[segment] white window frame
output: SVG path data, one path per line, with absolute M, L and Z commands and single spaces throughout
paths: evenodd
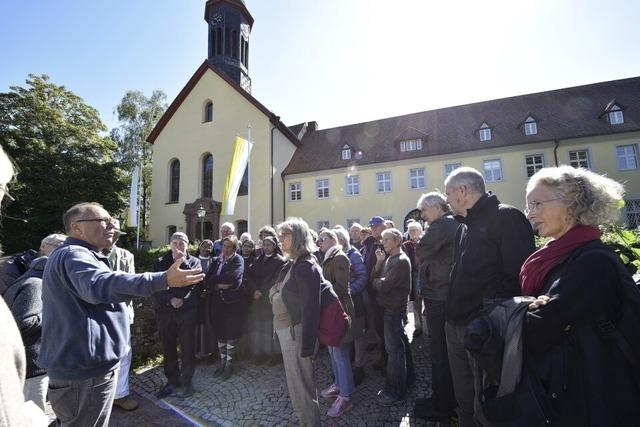
M 330 197 L 329 182 L 329 178 L 318 178 L 320 179 L 316 179 L 316 199 L 322 200 L 331 198 Z
M 425 167 L 419 168 L 413 168 L 409 169 L 409 190 L 418 190 L 426 188 L 426 176 Z M 421 171 L 422 175 L 413 176 L 414 171 L 417 173 Z M 420 187 L 420 180 L 422 180 L 422 184 Z M 416 186 L 413 186 L 414 182 L 416 182 Z
M 485 182 L 489 183 L 502 182 L 504 181 L 504 174 L 501 159 L 493 159 L 483 160 L 483 175 Z M 489 164 L 494 164 L 496 161 L 499 167 L 500 178 L 498 179 L 495 178 L 495 173 L 493 172 L 497 169 L 491 168 L 491 176 L 488 176 L 486 166 Z
M 577 149 L 575 150 L 570 150 L 568 153 L 568 164 L 573 167 L 580 167 L 580 165 L 577 166 L 573 164 L 573 162 L 571 159 L 572 152 L 577 154 L 582 152 L 586 153 L 586 159 L 582 160 L 577 158 L 576 162 L 581 162 L 585 160 L 586 160 L 587 165 L 586 169 L 592 170 L 592 166 L 590 157 L 590 153 L 588 149 Z
M 492 131 L 490 127 L 485 124 L 483 124 L 479 130 L 478 132 L 480 141 L 483 142 L 490 141 L 492 138 Z
M 535 121 L 529 121 L 524 123 L 524 134 L 527 136 L 535 135 L 538 133 L 537 130 L 537 122 Z
M 298 201 L 302 200 L 302 185 L 300 181 L 296 182 L 290 182 L 289 185 L 289 201 Z M 293 196 L 295 192 L 297 195 L 296 199 Z
M 392 177 L 390 171 L 385 171 L 381 172 L 376 172 L 376 193 L 388 193 L 392 192 Z M 380 190 L 380 186 L 381 182 L 383 184 L 383 188 L 384 189 Z M 388 181 L 388 191 L 385 185 Z M 388 174 L 388 179 L 386 179 L 386 174 Z
M 360 194 L 359 175 L 349 175 L 345 177 L 345 196 L 350 197 L 359 196 Z
M 456 169 L 462 166 L 462 162 L 451 162 L 453 163 L 448 163 L 444 164 L 444 178 L 446 179 L 451 172 Z M 451 166 L 456 166 L 451 169 L 452 170 L 447 171 L 448 167 L 450 167 Z
M 628 144 L 626 145 L 620 145 L 616 146 L 616 158 L 617 166 L 619 171 L 624 171 L 635 170 L 639 169 L 638 154 L 638 144 Z M 625 164 L 624 167 L 621 167 L 620 160 L 624 160 Z M 629 167 L 630 159 L 636 166 Z M 622 149 L 625 151 L 621 154 L 618 149 Z M 628 149 L 632 150 L 629 154 Z
M 462 166 L 462 162 L 454 162 L 450 163 L 445 163 L 444 166 L 444 180 L 445 178 L 446 180 L 450 173 Z M 456 166 L 453 168 L 447 172 L 447 168 L 451 167 L 449 166 Z
M 524 167 L 525 177 L 529 178 L 539 170 L 545 167 L 546 162 L 545 161 L 545 157 L 543 153 L 535 153 L 533 154 L 526 154 L 525 156 L 524 163 Z M 527 162 L 528 158 L 539 157 L 541 158 L 541 164 L 535 163 L 534 162 L 531 166 L 535 169 L 534 170 L 533 174 L 529 175 L 528 167 L 530 166 Z
M 614 125 L 623 124 L 624 122 L 624 116 L 623 112 L 619 107 L 615 106 L 614 106 L 611 111 L 608 112 L 608 120 L 610 125 Z
M 416 138 L 414 139 L 402 140 L 400 143 L 400 151 L 403 152 L 422 150 L 422 138 Z
M 316 230 L 318 231 L 324 227 L 326 228 L 330 228 L 330 221 L 328 220 L 318 220 L 316 223 Z
M 350 160 L 352 156 L 351 153 L 352 150 L 349 148 L 343 148 L 341 151 L 341 156 L 342 160 Z

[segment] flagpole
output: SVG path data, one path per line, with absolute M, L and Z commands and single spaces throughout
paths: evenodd
M 250 164 L 251 130 L 251 125 L 248 125 L 248 136 L 247 159 L 247 206 L 248 210 L 247 215 L 247 232 L 251 233 L 251 221 L 250 217 L 251 213 L 251 188 L 250 181 L 251 173 Z
M 137 210 L 136 214 L 137 218 L 137 223 L 136 244 L 136 249 L 140 249 L 140 192 L 140 186 L 142 182 L 142 173 L 143 175 L 142 165 L 140 165 L 139 172 L 137 187 L 138 187 L 137 196 L 137 201 L 136 206 Z

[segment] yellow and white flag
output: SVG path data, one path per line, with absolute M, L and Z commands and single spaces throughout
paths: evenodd
M 222 203 L 222 213 L 226 215 L 233 215 L 238 191 L 241 184 L 245 169 L 247 168 L 249 157 L 253 145 L 254 144 L 244 139 L 236 136 L 235 146 L 234 151 L 226 181 Z

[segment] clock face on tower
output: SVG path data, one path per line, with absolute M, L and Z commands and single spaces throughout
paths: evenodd
M 212 23 L 216 24 L 220 24 L 222 21 L 222 15 L 219 13 L 217 13 L 213 15 L 212 19 Z

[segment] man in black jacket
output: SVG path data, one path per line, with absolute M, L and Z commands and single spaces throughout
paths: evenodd
M 420 292 L 423 298 L 430 335 L 429 346 L 429 353 L 432 363 L 432 396 L 428 399 L 418 399 L 415 403 L 415 416 L 432 421 L 443 421 L 449 419 L 456 405 L 448 357 L 445 333 L 446 309 L 450 286 L 450 276 L 454 253 L 454 242 L 459 223 L 453 218 L 445 196 L 438 192 L 431 192 L 421 196 L 417 204 L 423 218 L 429 225 L 416 247 L 416 254 L 419 260 Z
M 154 305 L 158 330 L 163 349 L 164 359 L 164 372 L 168 381 L 157 394 L 160 399 L 174 393 L 176 388 L 184 386 L 182 397 L 191 396 L 194 392 L 192 381 L 195 368 L 195 335 L 197 320 L 197 304 L 202 288 L 202 282 L 192 286 L 180 288 L 172 288 L 153 294 Z M 179 257 L 184 257 L 184 261 L 180 268 L 187 269 L 201 268 L 200 260 L 188 254 L 188 238 L 186 234 L 181 232 L 176 232 L 171 236 L 170 247 L 172 249 L 154 263 L 154 272 L 166 271 Z M 181 367 L 178 363 L 177 345 L 179 342 L 181 350 Z
M 462 218 L 462 224 L 458 227 L 455 238 L 454 259 L 451 275 L 451 284 L 447 308 L 446 337 L 448 354 L 458 408 L 459 422 L 460 427 L 474 426 L 474 378 L 471 359 L 464 347 L 464 338 L 467 324 L 476 316 L 481 308 L 493 300 L 507 298 L 520 295 L 519 274 L 522 264 L 535 248 L 532 227 L 522 212 L 511 206 L 501 204 L 495 195 L 486 192 L 483 176 L 474 168 L 462 167 L 452 172 L 445 181 L 445 190 L 448 202 L 455 214 Z

